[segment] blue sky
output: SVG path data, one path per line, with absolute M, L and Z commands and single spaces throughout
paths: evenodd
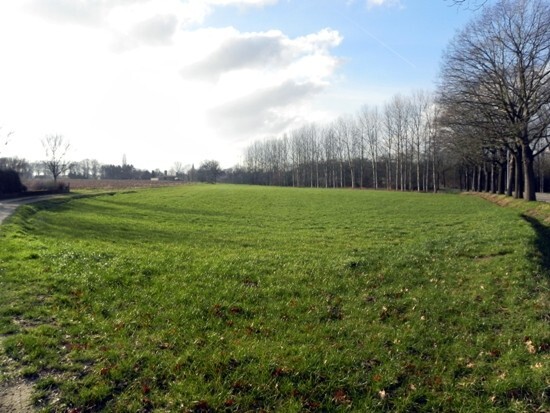
M 59 0 L 22 0 L 0 3 L 0 51 L 3 63 L 0 67 L 0 135 L 10 130 L 15 132 L 9 144 L 0 154 L 38 160 L 44 156 L 40 140 L 47 134 L 61 134 L 72 143 L 71 159 L 95 158 L 104 163 L 120 163 L 124 154 L 136 167 L 168 169 L 177 161 L 185 165 L 198 164 L 205 159 L 218 159 L 226 168 L 238 163 L 243 150 L 253 140 L 280 135 L 307 122 L 329 122 L 340 115 L 353 114 L 364 104 L 381 105 L 397 93 L 407 94 L 416 89 L 433 89 L 437 77 L 441 55 L 454 33 L 475 15 L 470 9 L 453 7 L 444 0 Z
M 402 83 L 405 88 L 413 82 L 430 87 L 437 72 L 437 63 L 441 53 L 456 30 L 464 25 L 472 14 L 471 10 L 453 7 L 446 0 L 404 0 L 394 5 L 367 6 L 366 1 L 302 0 L 280 1 L 277 5 L 260 9 L 220 8 L 205 20 L 205 24 L 215 26 L 233 25 L 243 31 L 261 31 L 276 27 L 291 37 L 299 36 L 318 31 L 327 27 L 337 30 L 342 35 L 343 41 L 334 53 L 347 61 L 342 68 L 344 73 L 351 79 L 360 82 L 375 80 L 391 83 Z

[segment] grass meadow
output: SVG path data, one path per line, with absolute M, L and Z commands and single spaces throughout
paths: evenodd
M 550 327 L 548 228 L 541 220 L 524 216 L 517 208 L 503 208 L 473 196 L 342 190 L 328 190 L 216 185 L 190 185 L 94 196 L 88 194 L 24 206 L 0 228 L 0 328 L 5 354 L 17 362 L 20 374 L 34 383 L 36 407 L 50 412 L 301 412 L 305 411 L 480 412 L 541 412 L 550 410 Z

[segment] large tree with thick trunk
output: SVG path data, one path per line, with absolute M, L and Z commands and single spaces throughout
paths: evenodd
M 500 0 L 495 4 L 486 6 L 480 16 L 464 28 L 452 41 L 443 59 L 442 80 L 440 87 L 441 102 L 454 112 L 465 114 L 465 119 L 471 121 L 475 117 L 475 128 L 483 135 L 480 139 L 493 140 L 495 147 L 504 146 L 513 154 L 517 171 L 522 171 L 522 179 L 516 181 L 516 194 L 523 192 L 525 200 L 535 200 L 534 157 L 548 146 L 548 134 L 550 119 L 550 2 L 543 0 Z

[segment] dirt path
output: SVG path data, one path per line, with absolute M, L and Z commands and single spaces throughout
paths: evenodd
M 11 200 L 7 201 L 0 201 L 0 224 L 8 217 L 13 213 L 20 204 L 14 202 L 12 202 L 16 200 Z
M 42 196 L 36 196 L 16 198 L 4 200 L 0 200 L 0 224 L 7 218 L 14 213 L 17 208 L 22 205 L 44 200 L 50 199 L 55 197 L 59 197 L 59 195 L 44 195 Z M 1 409 L 0 413 L 2 413 Z

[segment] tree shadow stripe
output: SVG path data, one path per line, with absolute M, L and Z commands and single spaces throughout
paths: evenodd
M 525 221 L 529 223 L 536 233 L 536 237 L 534 241 L 534 245 L 538 253 L 537 256 L 540 265 L 543 270 L 546 277 L 550 277 L 550 228 L 543 224 L 538 220 L 528 215 L 522 214 L 521 216 Z

